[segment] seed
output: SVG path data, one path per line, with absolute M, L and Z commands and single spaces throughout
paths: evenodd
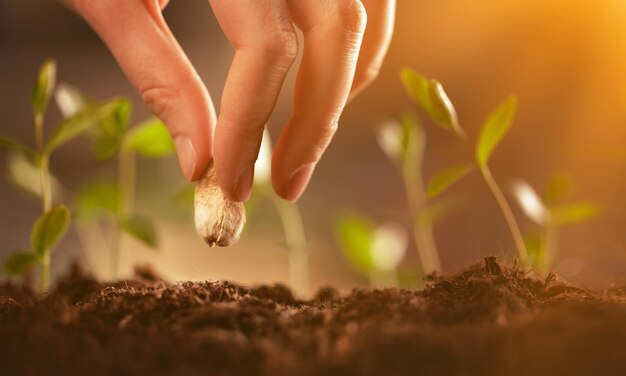
M 229 200 L 224 194 L 218 185 L 213 164 L 206 171 L 204 176 L 199 180 L 195 189 L 194 202 L 194 217 L 197 234 L 211 247 L 216 246 L 226 247 L 238 241 L 245 222 L 245 209 L 243 203 Z

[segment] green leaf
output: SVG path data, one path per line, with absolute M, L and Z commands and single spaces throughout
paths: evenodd
M 462 200 L 457 197 L 452 197 L 438 200 L 429 204 L 428 206 L 420 211 L 417 217 L 416 226 L 420 227 L 431 226 L 452 212 L 459 209 L 463 204 Z
M 152 221 L 147 218 L 135 215 L 129 217 L 119 218 L 118 223 L 119 227 L 128 234 L 147 245 L 153 248 L 157 246 L 156 232 Z
M 580 202 L 576 203 L 565 205 L 551 209 L 551 226 L 562 226 L 582 222 L 591 218 L 599 214 L 600 210 L 601 210 L 599 206 L 595 204 L 587 202 Z
M 11 276 L 20 276 L 24 274 L 27 270 L 37 264 L 40 260 L 39 256 L 35 252 L 31 251 L 20 251 L 11 255 L 5 260 L 4 267 L 5 271 Z
M 36 197 L 41 197 L 41 173 L 38 163 L 32 161 L 22 154 L 16 153 L 12 153 L 7 160 L 8 173 L 10 181 L 15 184 L 15 186 L 27 193 L 34 195 Z M 57 199 L 57 193 L 62 191 L 62 187 L 58 180 L 50 173 L 50 180 L 51 190 L 54 194 L 53 199 Z
M 52 151 L 79 135 L 90 127 L 94 126 L 100 121 L 111 114 L 116 111 L 122 102 L 118 100 L 114 100 L 103 104 L 89 105 L 71 117 L 63 120 L 53 132 L 45 148 L 44 152 L 49 155 Z
M 39 256 L 43 256 L 47 252 L 54 247 L 67 230 L 70 219 L 70 214 L 68 209 L 62 205 L 54 207 L 44 214 L 36 221 L 31 234 L 31 243 L 33 248 Z
M 515 117 L 517 106 L 517 100 L 515 96 L 511 96 L 507 101 L 491 113 L 483 125 L 476 149 L 476 161 L 481 168 L 486 166 L 491 155 L 494 150 L 499 144 L 510 128 Z
M 149 157 L 153 158 L 165 156 L 173 153 L 175 149 L 174 144 L 165 125 L 159 120 L 155 118 L 146 121 L 134 127 L 126 134 L 125 145 L 130 149 L 145 157 Z
M 371 256 L 371 250 L 373 238 L 374 227 L 372 223 L 364 217 L 354 214 L 346 214 L 341 217 L 336 226 L 336 234 L 338 238 L 341 249 L 349 262 L 358 271 L 367 275 L 372 270 L 373 266 Z
M 91 151 L 92 154 L 95 159 L 100 162 L 108 160 L 117 155 L 120 148 L 121 142 L 121 137 L 112 135 L 103 132 L 99 132 L 93 137 L 93 141 Z
M 35 162 L 37 159 L 37 155 L 35 151 L 31 148 L 23 144 L 18 141 L 4 136 L 0 136 L 0 148 L 12 150 L 19 152 L 29 159 L 30 161 Z
M 116 214 L 119 212 L 119 190 L 117 185 L 110 182 L 99 182 L 84 186 L 78 193 L 75 200 L 75 210 L 77 215 L 83 219 L 94 218 L 106 212 Z
M 89 101 L 87 99 L 76 87 L 66 83 L 59 83 L 55 92 L 55 100 L 62 115 L 66 118 L 74 115 L 86 107 Z
M 431 119 L 441 126 L 446 129 L 458 131 L 459 126 L 456 111 L 439 81 L 429 79 L 410 69 L 406 68 L 401 71 L 401 79 L 409 95 L 419 107 L 423 109 Z
M 548 206 L 552 206 L 564 198 L 573 191 L 574 184 L 572 178 L 568 174 L 561 173 L 557 174 L 554 174 L 549 180 L 544 190 L 544 200 Z
M 39 71 L 38 77 L 33 88 L 32 97 L 32 106 L 34 117 L 42 117 L 46 110 L 52 93 L 54 89 L 56 78 L 56 62 L 53 60 L 45 60 Z
M 427 192 L 428 199 L 434 198 L 453 185 L 472 171 L 474 166 L 470 165 L 466 165 L 464 166 L 455 166 L 441 171 L 433 176 L 428 183 Z

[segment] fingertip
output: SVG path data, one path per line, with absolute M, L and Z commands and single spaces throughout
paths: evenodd
M 197 154 L 191 140 L 185 135 L 178 135 L 174 137 L 174 142 L 179 163 L 182 173 L 187 181 L 192 181 L 196 179 L 198 174 L 197 171 Z
M 316 163 L 308 163 L 298 167 L 293 171 L 282 174 L 273 174 L 272 183 L 274 189 L 278 196 L 288 201 L 294 202 L 298 201 L 307 188 L 316 166 Z

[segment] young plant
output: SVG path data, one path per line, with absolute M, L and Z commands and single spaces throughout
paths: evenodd
M 541 197 L 527 182 L 520 180 L 515 181 L 512 186 L 512 192 L 522 210 L 528 218 L 540 227 L 539 233 L 531 233 L 526 236 L 526 241 L 530 262 L 534 269 L 544 274 L 548 273 L 552 268 L 558 248 L 558 232 L 561 227 L 583 222 L 597 215 L 600 210 L 599 206 L 593 203 L 584 201 L 571 203 L 563 203 L 563 200 L 571 189 L 571 182 L 564 175 L 555 175 L 550 179 Z
M 100 219 L 112 224 L 110 247 L 111 261 L 111 277 L 116 278 L 118 274 L 122 244 L 122 233 L 126 233 L 152 248 L 156 247 L 158 242 L 153 222 L 145 217 L 135 213 L 135 203 L 137 173 L 136 166 L 137 155 L 147 158 L 160 158 L 174 154 L 174 145 L 164 124 L 156 118 L 151 118 L 133 126 L 129 126 L 131 114 L 131 104 L 129 100 L 123 99 L 116 111 L 100 121 L 90 134 L 93 142 L 92 154 L 97 161 L 106 161 L 117 158 L 117 180 L 89 184 L 83 187 L 76 200 L 76 209 L 81 219 Z M 69 115 L 89 105 L 90 101 L 75 88 L 63 83 L 56 92 L 56 100 L 62 113 Z
M 106 103 L 89 105 L 61 121 L 46 140 L 44 132 L 44 119 L 51 95 L 54 90 L 56 79 L 56 63 L 52 60 L 47 60 L 42 64 L 33 90 L 32 103 L 34 122 L 35 144 L 34 148 L 7 137 L 0 135 L 0 148 L 6 148 L 22 155 L 9 161 L 20 161 L 22 168 L 16 169 L 14 164 L 10 165 L 11 176 L 15 183 L 38 195 L 41 201 L 42 215 L 36 222 L 31 233 L 31 250 L 15 253 L 6 260 L 5 268 L 10 275 L 21 275 L 32 266 L 41 264 L 41 292 L 45 292 L 49 286 L 50 263 L 51 251 L 65 232 L 70 219 L 68 210 L 64 205 L 53 206 L 52 180 L 49 168 L 52 153 L 66 143 L 85 131 L 100 120 L 110 115 L 120 106 L 120 102 L 116 100 Z M 32 186 L 34 169 L 38 172 L 37 189 Z
M 427 201 L 427 196 L 424 185 L 422 168 L 426 141 L 425 134 L 421 126 L 415 118 L 407 114 L 398 121 L 390 121 L 382 125 L 378 130 L 377 139 L 379 146 L 399 170 L 404 184 L 410 215 L 413 221 L 413 234 L 424 274 L 441 271 L 441 264 L 433 234 L 433 227 L 434 221 L 440 218 L 454 206 L 452 200 L 441 200 L 430 205 Z
M 280 218 L 282 224 L 285 240 L 285 245 L 289 253 L 290 284 L 295 292 L 301 296 L 305 296 L 309 290 L 309 255 L 306 248 L 306 238 L 301 214 L 298 205 L 281 199 L 273 191 L 270 182 L 270 173 L 272 142 L 269 134 L 266 129 L 263 134 L 262 142 L 257 160 L 255 164 L 254 193 L 270 202 L 276 210 Z
M 493 152 L 510 128 L 514 119 L 517 107 L 517 100 L 513 95 L 488 116 L 482 127 L 478 141 L 475 145 L 471 145 L 467 135 L 459 123 L 456 111 L 441 84 L 435 80 L 430 80 L 410 69 L 404 69 L 401 74 L 402 80 L 409 95 L 420 108 L 436 123 L 444 129 L 453 132 L 471 149 L 473 149 L 474 159 L 473 163 L 448 168 L 437 174 L 429 181 L 427 190 L 429 198 L 434 198 L 451 186 L 473 171 L 477 169 L 501 211 L 512 237 L 520 262 L 524 265 L 529 265 L 529 259 L 522 234 L 511 209 L 501 189 L 494 178 L 489 167 L 488 162 Z
M 336 227 L 337 236 L 342 250 L 346 258 L 355 270 L 368 278 L 371 286 L 378 287 L 398 286 L 399 282 L 399 275 L 398 268 L 405 255 L 407 246 L 407 238 L 405 230 L 397 224 L 389 223 L 380 226 L 376 226 L 366 217 L 356 214 L 345 214 L 340 217 Z

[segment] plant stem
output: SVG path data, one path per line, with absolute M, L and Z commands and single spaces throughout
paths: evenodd
M 418 252 L 424 273 L 427 274 L 437 271 L 441 271 L 441 264 L 434 238 L 432 226 L 429 224 L 424 225 L 418 224 L 418 215 L 425 207 L 427 200 L 420 166 L 413 160 L 416 158 L 408 158 L 402 169 L 403 179 L 405 187 L 410 214 L 414 222 L 413 232 Z
M 504 217 L 514 242 L 521 263 L 525 266 L 529 266 L 529 258 L 519 226 L 516 221 L 512 211 L 502 191 L 493 177 L 488 166 L 480 167 L 481 176 L 482 176 L 491 193 L 499 207 Z
M 303 296 L 307 294 L 309 289 L 309 256 L 306 247 L 306 239 L 300 211 L 297 205 L 283 200 L 271 193 L 267 193 L 278 212 L 282 223 L 289 256 L 290 282 L 293 289 L 298 295 Z
M 41 192 L 42 208 L 42 213 L 48 212 L 52 207 L 52 195 L 50 182 L 49 163 L 49 155 L 44 152 L 44 142 L 43 115 L 37 114 L 34 119 L 35 123 L 35 136 L 36 146 L 39 157 L 39 165 Z M 51 251 L 50 249 L 44 250 L 41 262 L 41 276 L 40 293 L 45 293 L 47 290 L 49 285 L 51 257 L 50 255 Z
M 548 273 L 552 267 L 553 262 L 556 251 L 557 233 L 555 227 L 549 224 L 543 229 L 542 250 L 542 256 L 540 259 L 540 263 L 536 266 L 542 274 Z
M 121 148 L 118 157 L 118 181 L 119 197 L 117 213 L 118 217 L 114 226 L 111 245 L 111 276 L 113 279 L 117 278 L 119 271 L 120 256 L 122 249 L 122 240 L 121 231 L 119 223 L 119 218 L 123 218 L 129 213 L 134 212 L 134 200 L 136 184 L 136 160 L 134 151 Z
M 50 264 L 51 264 L 50 250 L 46 250 L 42 258 L 41 263 L 41 277 L 40 294 L 47 292 L 49 285 Z

